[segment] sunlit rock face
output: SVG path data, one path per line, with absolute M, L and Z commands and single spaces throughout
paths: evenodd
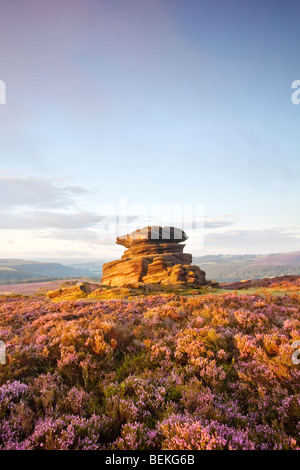
M 197 288 L 206 283 L 205 274 L 199 267 L 191 265 L 193 255 L 183 252 L 185 245 L 181 243 L 188 239 L 185 232 L 179 228 L 169 227 L 148 226 L 123 236 L 117 238 L 116 243 L 121 245 L 127 248 L 120 260 L 110 262 L 103 265 L 103 273 L 101 281 L 101 285 L 116 286 L 123 286 L 131 284 L 151 284 L 178 285 Z

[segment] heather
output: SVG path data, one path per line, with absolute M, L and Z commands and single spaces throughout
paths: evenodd
M 280 277 L 257 279 L 251 279 L 235 282 L 221 284 L 222 289 L 228 289 L 233 290 L 257 288 L 272 291 L 278 292 L 282 291 L 287 292 L 295 292 L 300 293 L 300 276 L 291 275 L 278 276 Z
M 3 297 L 0 301 L 0 339 L 7 344 L 7 363 L 0 366 L 0 449 L 233 449 L 300 449 L 300 365 L 292 363 L 293 341 L 300 339 L 300 318 L 299 295 L 293 293 L 276 296 L 269 294 L 241 294 L 224 292 L 218 295 L 209 294 L 192 296 L 172 294 L 100 301 L 76 300 L 53 302 L 45 298 L 25 298 Z

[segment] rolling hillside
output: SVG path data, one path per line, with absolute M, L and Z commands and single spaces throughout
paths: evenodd
M 193 257 L 193 263 L 201 267 L 206 273 L 207 279 L 215 280 L 219 282 L 235 282 L 247 279 L 259 279 L 267 277 L 275 277 L 285 275 L 300 275 L 300 252 L 293 252 L 291 253 L 286 253 L 262 255 L 220 255 L 197 257 Z
M 218 282 L 236 282 L 247 279 L 260 279 L 268 277 L 275 277 L 285 275 L 300 275 L 300 251 L 296 252 L 261 255 L 208 255 L 200 257 L 193 257 L 193 264 L 200 266 L 206 273 L 206 278 L 210 280 L 215 280 Z M 87 277 L 99 280 L 102 274 L 102 264 L 108 260 L 100 260 L 88 261 L 84 263 L 74 263 L 66 265 L 60 263 L 42 262 L 37 262 L 25 260 L 11 259 L 0 259 L 0 284 L 9 284 L 7 283 L 38 281 L 65 278 L 78 278 Z
M 66 266 L 59 263 L 43 262 L 38 262 L 14 259 L 0 259 L 0 284 L 5 284 L 23 281 L 42 280 L 46 280 L 62 278 L 93 277 L 93 274 L 88 269 L 80 269 L 69 266 Z
M 247 254 L 243 255 L 208 255 L 200 257 L 193 257 L 193 264 L 197 265 L 206 272 L 206 278 L 210 280 L 215 280 L 219 282 L 235 282 L 247 279 L 261 279 L 267 277 L 275 277 L 285 275 L 300 275 L 300 252 L 281 253 L 262 255 L 251 255 Z M 100 260 L 70 265 L 74 268 L 88 270 L 93 277 L 101 277 L 102 273 L 102 264 L 107 261 Z

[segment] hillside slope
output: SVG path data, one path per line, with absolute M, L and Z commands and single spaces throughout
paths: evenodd
M 41 262 L 37 262 L 13 259 L 0 259 L 0 284 L 5 284 L 11 282 L 48 279 L 59 278 L 70 278 L 92 276 L 91 272 L 86 269 L 79 269 L 72 267 L 63 265 L 59 263 Z
M 257 279 L 269 277 L 276 277 L 284 275 L 300 275 L 300 252 L 287 253 L 263 255 L 218 255 L 198 257 L 193 257 L 193 263 L 201 267 L 206 273 L 206 278 L 215 280 L 219 282 L 237 282 L 246 279 Z

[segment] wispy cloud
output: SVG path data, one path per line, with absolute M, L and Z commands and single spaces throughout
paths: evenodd
M 85 229 L 97 225 L 103 218 L 103 217 L 91 212 L 66 213 L 58 212 L 36 211 L 19 214 L 6 214 L 5 218 L 0 219 L 0 229 L 17 230 L 23 230 L 28 229 L 32 230 L 53 228 L 61 230 L 72 230 Z
M 99 236 L 95 231 L 87 230 L 70 230 L 66 231 L 54 231 L 49 234 L 43 238 L 62 240 L 75 241 L 90 245 L 112 246 L 114 244 L 114 240 L 111 239 L 104 236 Z
M 276 227 L 271 229 L 251 230 L 233 230 L 220 233 L 209 232 L 205 235 L 204 242 L 205 251 L 210 252 L 216 252 L 216 250 L 220 253 L 233 253 L 237 252 L 242 253 L 269 253 L 281 251 L 289 251 L 299 250 L 300 242 L 300 233 L 294 232 L 282 227 Z M 283 247 L 280 249 L 277 247 Z
M 88 190 L 80 186 L 64 185 L 60 185 L 50 179 L 42 177 L 32 177 L 0 176 L 0 206 L 9 209 L 13 207 L 20 206 L 42 207 L 46 208 L 65 207 L 69 206 L 74 200 L 78 196 L 88 193 Z
M 224 215 L 226 216 L 222 216 L 213 218 L 208 217 L 204 219 L 204 229 L 210 229 L 221 228 L 233 225 L 236 223 L 236 217 L 233 215 Z

